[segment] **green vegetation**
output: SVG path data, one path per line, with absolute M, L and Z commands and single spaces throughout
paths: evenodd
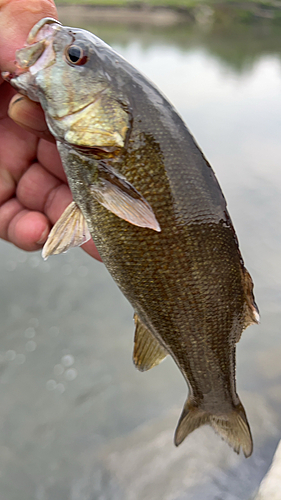
M 199 4 L 201 0 L 139 0 L 141 1 L 135 0 L 97 0 L 59 0 L 55 3 L 58 5 L 88 5 L 98 7 L 118 7 L 137 8 L 141 8 L 146 6 L 153 7 L 165 7 L 174 9 L 181 8 L 189 8 Z M 209 4 L 213 3 L 213 0 L 208 0 L 203 3 Z
M 199 24 L 221 24 L 226 25 L 235 22 L 250 24 L 261 21 L 281 24 L 281 2 L 274 0 L 57 0 L 57 5 L 64 9 L 68 6 L 79 7 L 86 9 L 92 7 L 96 9 L 101 9 L 108 10 L 108 15 L 113 13 L 115 9 L 126 8 L 126 11 L 135 12 L 136 22 L 149 22 L 149 18 L 145 21 L 137 21 L 138 12 L 147 12 L 151 9 L 155 11 L 163 12 L 163 9 L 169 12 L 177 13 L 178 16 L 183 15 L 181 22 L 195 21 Z M 107 12 L 104 12 L 103 21 L 107 23 Z
M 131 8 L 140 8 L 146 6 L 151 6 L 166 7 L 173 8 L 184 7 L 188 8 L 200 5 L 210 5 L 216 7 L 226 5 L 234 8 L 238 8 L 242 6 L 246 8 L 247 4 L 253 5 L 254 4 L 261 8 L 273 7 L 280 12 L 281 4 L 279 6 L 275 0 L 245 0 L 247 1 L 239 0 L 234 1 L 232 0 L 180 0 L 59 0 L 55 2 L 58 5 L 89 5 L 97 7 L 120 6 Z
M 102 6 L 128 6 L 128 2 L 125 0 L 99 0 L 98 2 L 93 0 L 60 0 L 55 2 L 58 5 L 63 5 L 67 4 L 72 5 L 83 5 Z
M 112 18 L 97 19 L 95 9 L 86 12 L 85 17 L 78 17 L 76 8 L 74 14 L 71 9 L 59 8 L 59 18 L 63 24 L 72 25 L 86 29 L 94 33 L 110 45 L 126 47 L 133 42 L 137 43 L 144 51 L 152 45 L 175 47 L 179 50 L 184 52 L 194 47 L 203 49 L 216 58 L 227 68 L 239 74 L 249 72 L 261 55 L 269 54 L 281 59 L 281 34 L 280 25 L 275 22 L 268 24 L 261 22 L 253 22 L 245 21 L 245 11 L 240 11 L 236 13 L 241 22 L 233 22 L 233 17 L 227 16 L 225 12 L 219 16 L 219 12 L 216 13 L 217 21 L 206 26 L 193 22 L 167 25 L 145 23 L 127 22 L 123 18 L 117 22 Z

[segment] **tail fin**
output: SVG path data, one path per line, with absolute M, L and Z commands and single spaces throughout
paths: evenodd
M 239 453 L 241 447 L 246 458 L 252 454 L 253 448 L 252 436 L 243 405 L 239 402 L 233 410 L 224 415 L 215 415 L 207 412 L 194 405 L 194 404 L 189 398 L 185 404 L 176 429 L 174 442 L 177 447 L 192 431 L 205 424 L 208 424 L 212 426 L 216 433 L 232 447 L 236 453 Z

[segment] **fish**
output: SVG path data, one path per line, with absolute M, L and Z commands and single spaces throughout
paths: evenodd
M 188 395 L 175 432 L 174 442 L 177 447 L 194 429 L 207 424 L 238 453 L 242 450 L 246 458 L 252 454 L 253 442 L 245 410 L 236 391 L 236 344 L 245 328 L 259 321 L 259 313 L 253 293 L 253 281 L 243 262 L 236 235 L 221 188 L 211 167 L 176 110 L 152 83 L 97 36 L 82 29 L 68 27 L 51 18 L 43 18 L 32 28 L 25 46 L 16 52 L 17 67 L 14 73 L 2 74 L 13 87 L 33 100 L 41 103 L 49 129 L 54 136 L 72 194 L 73 200 L 52 229 L 42 252 L 44 258 L 67 251 L 70 247 L 79 246 L 92 237 L 105 265 L 122 292 L 134 308 L 135 327 L 133 360 L 137 370 L 146 371 L 157 365 L 170 354 L 188 385 Z

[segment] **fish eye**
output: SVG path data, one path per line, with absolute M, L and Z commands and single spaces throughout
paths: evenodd
M 65 55 L 68 62 L 75 65 L 83 65 L 87 62 L 88 58 L 86 49 L 85 48 L 74 44 L 67 47 Z

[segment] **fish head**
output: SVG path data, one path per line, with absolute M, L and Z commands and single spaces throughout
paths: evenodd
M 161 230 L 151 206 L 136 188 L 114 168 L 126 146 L 132 126 L 132 113 L 129 98 L 124 90 L 124 73 L 122 69 L 122 59 L 105 43 L 94 35 L 84 30 L 62 26 L 57 20 L 46 18 L 38 22 L 32 29 L 27 39 L 26 46 L 16 52 L 17 70 L 13 73 L 4 73 L 3 77 L 21 93 L 27 95 L 30 99 L 41 103 L 49 129 L 56 139 L 63 166 L 74 198 L 81 206 L 83 196 L 77 194 L 81 183 L 90 201 L 95 200 L 114 214 L 136 226 L 150 228 L 157 232 Z M 75 207 L 67 212 L 64 222 L 72 214 L 76 223 L 82 220 Z M 79 234 L 78 243 L 84 242 L 84 222 L 82 221 Z M 61 251 L 73 244 L 72 236 L 65 243 L 58 245 Z M 49 250 L 44 255 L 50 254 Z
M 34 26 L 28 36 L 26 46 L 16 52 L 16 62 L 17 68 L 14 73 L 3 73 L 4 78 L 21 93 L 26 95 L 32 100 L 40 102 L 44 110 L 48 126 L 56 139 L 73 145 L 90 148 L 99 147 L 108 151 L 123 147 L 130 120 L 127 102 L 112 83 L 112 78 L 106 70 L 109 61 L 107 44 L 94 35 L 84 30 L 62 26 L 58 21 L 50 18 L 44 18 Z

